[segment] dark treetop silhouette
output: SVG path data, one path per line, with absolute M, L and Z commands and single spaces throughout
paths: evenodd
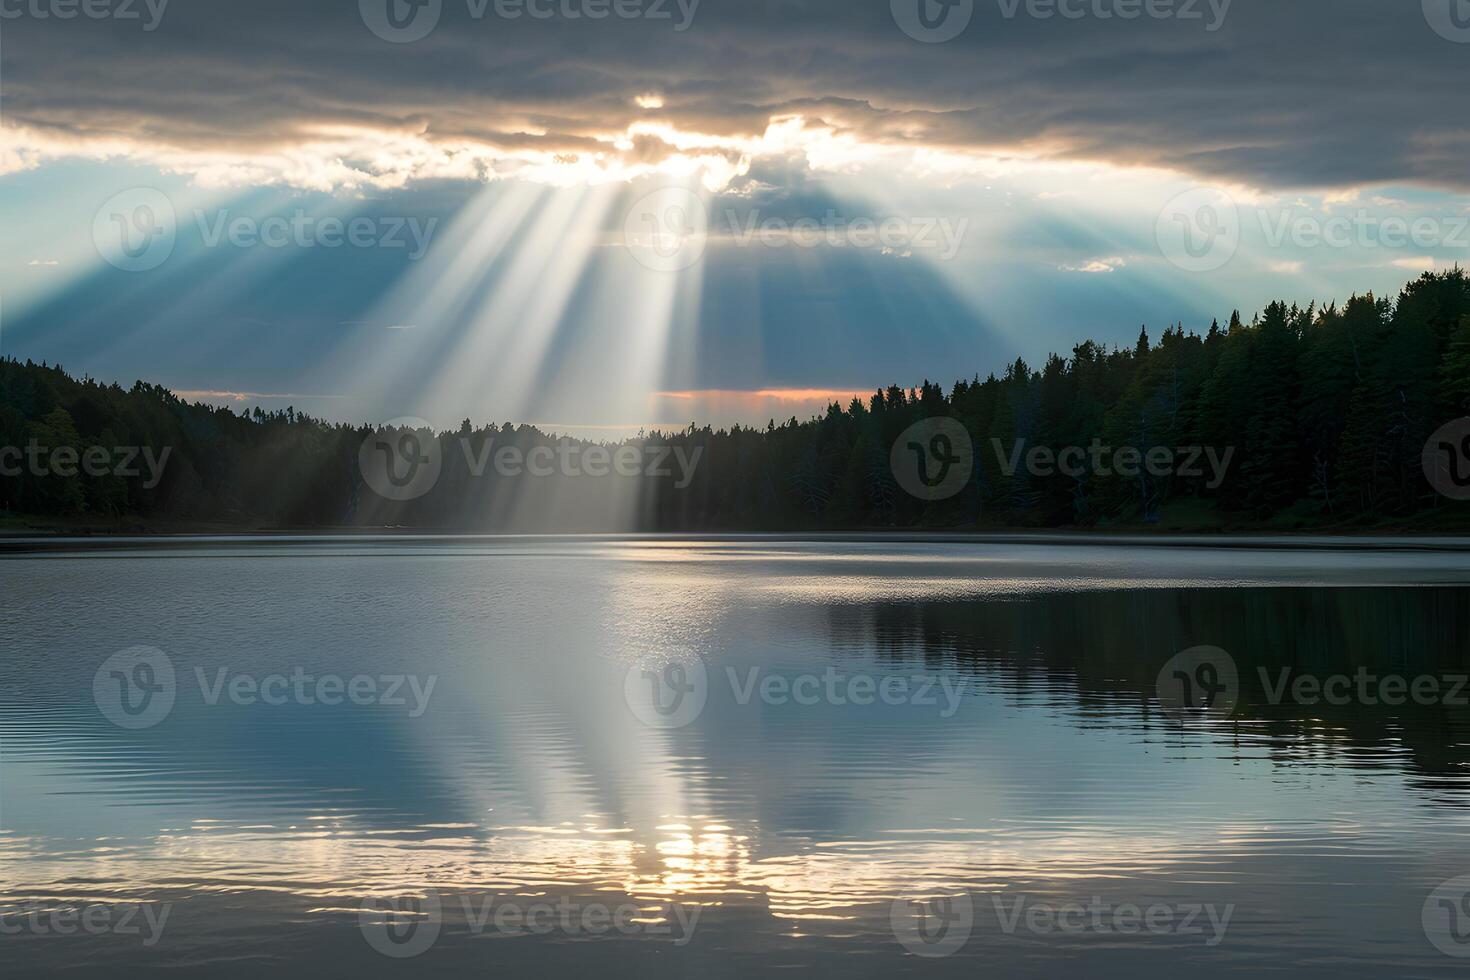
M 526 476 L 475 468 L 492 451 L 557 445 L 558 440 L 530 426 L 471 426 L 438 435 L 443 470 L 428 490 L 413 500 L 387 501 L 367 484 L 358 456 L 371 427 L 325 423 L 293 410 L 244 412 L 184 402 L 163 387 L 139 381 L 130 389 L 69 377 L 60 366 L 0 360 L 0 446 L 13 447 L 0 483 L 0 508 L 19 520 L 142 526 L 339 527 L 395 526 L 487 530 L 723 530 L 832 529 L 885 526 L 1042 527 L 1150 524 L 1177 528 L 1470 527 L 1470 505 L 1437 494 L 1420 467 L 1425 441 L 1445 422 L 1470 413 L 1470 277 L 1459 270 L 1423 276 L 1405 287 L 1395 302 L 1368 295 L 1320 308 L 1273 303 L 1247 325 L 1236 316 L 1200 335 L 1176 325 L 1151 345 L 1146 330 L 1132 349 L 1109 349 L 1090 340 L 1034 369 L 1019 359 L 1000 376 L 957 382 L 948 394 L 927 380 L 916 390 L 894 386 L 813 419 L 749 428 L 646 433 L 625 442 L 651 459 L 675 447 L 698 461 L 688 482 L 669 477 Z M 901 433 L 920 420 L 956 418 L 974 438 L 974 466 L 969 482 L 947 500 L 927 501 L 908 494 L 896 480 L 889 453 Z M 1007 463 L 1018 447 L 1090 447 L 1211 447 L 1231 460 L 1223 472 L 1118 475 L 1087 464 L 1084 472 L 1039 474 Z M 170 454 L 156 482 L 128 475 L 37 472 L 14 453 L 30 447 L 143 447 Z

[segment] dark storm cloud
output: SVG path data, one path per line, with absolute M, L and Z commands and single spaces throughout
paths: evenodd
M 445 0 L 439 25 L 422 41 L 393 45 L 369 31 L 355 2 L 172 0 L 153 31 L 128 20 L 36 18 L 53 0 L 2 0 L 0 7 L 21 16 L 3 21 L 4 121 L 57 137 L 121 139 L 179 149 L 236 152 L 289 147 L 323 126 L 357 126 L 491 146 L 575 154 L 600 146 L 595 139 L 643 118 L 728 138 L 758 136 L 774 115 L 797 113 L 869 141 L 965 149 L 1016 150 L 1050 156 L 1169 167 L 1261 186 L 1314 187 L 1390 181 L 1469 188 L 1470 113 L 1465 109 L 1470 43 L 1456 43 L 1432 28 L 1419 0 L 1200 0 L 1190 8 L 1199 18 L 1100 18 L 1130 0 L 1063 0 L 1080 19 L 1030 17 L 1025 0 L 977 0 L 969 27 L 946 43 L 919 43 L 897 27 L 888 0 L 701 0 L 686 30 L 677 30 L 692 4 L 663 3 L 669 19 L 503 19 L 492 0 L 482 19 L 472 18 L 466 0 Z M 669 147 L 644 139 L 629 152 L 635 161 L 655 158 Z M 662 96 L 662 109 L 641 109 L 634 100 L 647 92 Z M 590 0 L 538 0 L 585 10 Z

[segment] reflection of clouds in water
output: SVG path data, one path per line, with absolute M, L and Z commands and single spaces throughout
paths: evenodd
M 123 847 L 101 840 L 69 847 L 50 839 L 0 837 L 5 869 L 2 904 L 17 904 L 38 894 L 81 901 L 133 901 L 224 892 L 265 891 L 335 908 L 346 908 L 362 896 L 434 888 L 442 893 L 477 892 L 509 896 L 622 894 L 636 901 L 765 906 L 779 919 L 859 919 L 872 915 L 894 898 L 936 888 L 981 889 L 1097 882 L 1159 873 L 1186 858 L 1204 855 L 1229 843 L 1225 832 L 1199 828 L 1197 840 L 1177 834 L 1118 834 L 1104 831 L 1061 837 L 1021 831 L 948 831 L 950 840 L 917 840 L 907 833 L 869 841 L 793 842 L 796 852 L 757 858 L 753 829 L 744 833 L 714 818 L 675 817 L 645 837 L 627 828 L 584 825 L 513 827 L 427 826 L 401 832 L 363 832 L 348 815 L 329 815 L 290 827 L 230 827 L 208 822 Z
M 1267 634 L 1304 663 L 1380 663 L 1416 629 L 1415 654 L 1458 653 L 1467 617 L 1463 588 L 1308 590 L 1342 555 L 1138 548 L 1104 556 L 1097 547 L 845 542 L 474 539 L 450 542 L 339 542 L 305 549 L 236 545 L 236 558 L 190 550 L 166 560 L 95 560 L 33 561 L 8 593 L 22 627 L 8 682 L 24 694 L 1 705 L 7 833 L 0 834 L 0 894 L 7 904 L 29 896 L 214 897 L 321 912 L 353 909 L 362 896 L 433 887 L 446 894 L 628 896 L 647 908 L 672 899 L 745 911 L 761 935 L 883 935 L 892 898 L 955 889 L 1134 898 L 1171 889 L 1201 900 L 1289 886 L 1314 903 L 1347 882 L 1383 931 L 1395 928 L 1385 911 L 1438 864 L 1464 861 L 1464 821 L 1447 803 L 1463 784 L 1458 721 L 1432 713 L 1269 711 L 1251 699 L 1228 725 L 1183 727 L 1159 715 L 1151 695 L 1160 666 L 1190 642 L 1219 643 L 1252 678 Z M 186 696 L 165 725 L 142 734 L 116 731 L 89 702 L 99 623 L 126 622 L 140 591 L 184 679 L 195 666 L 378 673 L 404 670 L 441 675 L 430 712 L 415 720 L 402 711 L 207 709 Z M 968 681 L 962 708 L 948 720 L 927 709 L 735 702 L 726 670 L 819 674 L 827 669 L 897 675 L 925 671 Z M 627 667 L 674 651 L 697 653 L 710 666 L 711 698 L 696 722 L 678 731 L 651 730 L 628 709 Z M 1357 553 L 1338 575 L 1355 583 L 1464 577 L 1462 556 Z M 1252 579 L 1290 588 L 1207 588 Z M 1288 909 L 1273 921 L 1314 929 Z M 229 593 L 232 603 L 208 607 L 201 597 Z M 280 623 L 295 631 L 273 645 Z

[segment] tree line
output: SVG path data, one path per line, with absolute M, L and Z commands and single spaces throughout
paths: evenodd
M 895 385 L 803 421 L 647 433 L 611 445 L 569 440 L 581 449 L 634 447 L 651 456 L 677 449 L 700 462 L 686 482 L 655 476 L 509 475 L 475 466 L 490 451 L 565 446 L 567 442 L 527 425 L 473 425 L 435 434 L 443 470 L 427 491 L 408 500 L 386 500 L 365 477 L 361 451 L 373 427 L 325 422 L 294 410 L 237 410 L 184 401 L 162 386 L 139 381 L 129 388 L 68 375 L 61 366 L 0 359 L 0 510 L 20 519 L 301 528 L 389 526 L 473 530 L 781 530 L 886 527 L 1094 527 L 1143 525 L 1185 528 L 1470 527 L 1470 505 L 1436 493 L 1420 467 L 1425 441 L 1444 423 L 1470 414 L 1470 278 L 1458 269 L 1422 275 L 1392 300 L 1368 294 L 1320 307 L 1274 302 L 1246 323 L 1238 313 L 1200 333 L 1171 324 L 1154 343 L 1145 328 L 1132 348 L 1086 341 L 1034 368 L 1019 358 L 997 376 L 907 388 Z M 958 491 L 936 501 L 908 493 L 894 470 L 893 444 L 917 422 L 955 419 L 973 438 L 973 472 Z M 1081 470 L 1038 473 L 1013 461 L 1024 448 L 1097 446 L 1148 451 L 1155 447 L 1214 447 L 1231 462 L 1222 472 L 1104 472 L 1088 457 Z M 142 447 L 168 457 L 156 482 L 112 468 L 72 466 L 61 476 L 50 456 L 40 472 L 23 457 L 27 447 Z

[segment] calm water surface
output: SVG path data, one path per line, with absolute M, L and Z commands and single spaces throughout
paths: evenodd
M 1224 975 L 1248 968 L 1320 976 L 1443 976 L 1466 970 L 1457 936 L 1425 927 L 1441 882 L 1470 873 L 1470 706 L 1271 703 L 1278 672 L 1452 677 L 1470 671 L 1470 553 L 1455 550 L 1226 548 L 881 540 L 484 539 L 215 540 L 183 547 L 141 542 L 0 556 L 0 955 L 23 974 L 63 968 L 78 976 L 416 976 L 539 970 L 553 975 L 750 976 L 814 969 L 856 976 Z M 1171 656 L 1200 644 L 1227 650 L 1240 676 L 1234 713 L 1178 716 L 1162 709 L 1156 679 Z M 103 668 L 112 655 L 141 645 L 173 668 L 165 706 L 162 674 Z M 144 713 L 111 721 L 132 682 L 157 688 Z M 55 914 L 89 910 L 113 923 L 58 936 Z

